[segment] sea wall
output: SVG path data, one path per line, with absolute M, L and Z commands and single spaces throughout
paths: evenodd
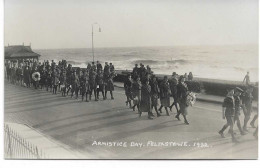
M 220 80 L 214 79 L 198 78 L 194 78 L 193 81 L 187 81 L 187 84 L 190 90 L 194 91 L 192 92 L 211 94 L 209 95 L 225 96 L 227 93 L 227 89 L 231 87 L 236 88 L 234 87 L 239 87 L 243 89 L 244 91 L 245 87 L 245 84 L 244 86 L 241 80 L 241 82 L 233 81 Z M 123 82 L 127 79 L 127 75 L 131 73 L 130 71 L 125 71 L 117 70 L 117 76 L 113 79 L 117 82 Z M 258 83 L 252 83 L 253 86 L 254 84 L 254 89 L 253 94 L 254 100 L 258 100 Z M 157 76 L 159 82 L 162 80 L 165 75 L 159 74 L 155 76 Z M 166 75 L 169 77 L 170 77 L 170 75 Z

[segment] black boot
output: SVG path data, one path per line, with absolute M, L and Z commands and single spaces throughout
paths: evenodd
M 218 132 L 220 134 L 222 138 L 225 138 L 224 133 L 225 129 L 229 126 L 225 125 L 224 125 L 222 129 Z
M 157 107 L 154 107 L 158 118 L 159 117 L 161 116 L 157 109 Z
M 180 121 L 182 120 L 179 118 L 180 113 L 176 113 L 178 114 L 174 117 Z
M 170 115 L 168 111 L 167 107 L 165 107 L 166 112 L 167 116 L 171 116 Z
M 183 115 L 184 119 L 184 123 L 187 125 L 189 125 L 189 122 L 187 120 L 186 115 Z
M 159 109 L 157 110 L 161 113 L 163 112 L 161 111 L 163 106 L 161 105 Z
M 113 99 L 114 101 L 113 93 L 114 92 L 110 91 L 112 101 Z
M 151 112 L 148 112 L 148 119 L 153 120 Z

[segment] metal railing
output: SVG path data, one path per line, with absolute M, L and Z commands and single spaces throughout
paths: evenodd
M 8 159 L 47 159 L 46 155 L 41 151 L 43 150 L 39 150 L 37 146 L 31 143 L 25 139 L 20 136 L 17 132 L 12 129 L 6 124 L 4 124 L 4 148 L 5 158 Z

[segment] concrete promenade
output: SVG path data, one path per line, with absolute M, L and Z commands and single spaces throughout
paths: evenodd
M 123 89 L 116 87 L 114 94 L 115 100 L 110 100 L 110 95 L 107 100 L 85 102 L 68 97 L 61 97 L 61 94 L 54 95 L 50 92 L 17 86 L 5 82 L 5 122 L 26 124 L 41 133 L 41 135 L 54 140 L 74 152 L 79 153 L 78 159 L 184 159 L 254 159 L 258 158 L 258 142 L 252 135 L 255 129 L 250 127 L 248 135 L 240 136 L 235 125 L 236 135 L 240 143 L 231 143 L 231 136 L 226 132 L 226 138 L 221 138 L 217 132 L 221 129 L 225 122 L 222 117 L 220 104 L 205 102 L 196 102 L 195 106 L 190 108 L 188 118 L 190 125 L 184 125 L 183 121 L 179 121 L 174 118 L 176 111 L 174 108 L 168 117 L 164 110 L 162 116 L 153 120 L 147 120 L 147 113 L 144 113 L 140 119 L 137 113 L 125 106 L 125 97 Z M 243 115 L 241 115 L 241 120 L 243 124 Z

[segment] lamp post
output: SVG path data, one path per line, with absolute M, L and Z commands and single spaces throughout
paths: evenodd
M 96 22 L 92 24 L 92 48 L 93 60 L 94 63 L 94 30 L 93 32 L 94 25 L 98 25 L 99 27 L 99 32 L 101 32 L 101 30 L 100 25 Z

